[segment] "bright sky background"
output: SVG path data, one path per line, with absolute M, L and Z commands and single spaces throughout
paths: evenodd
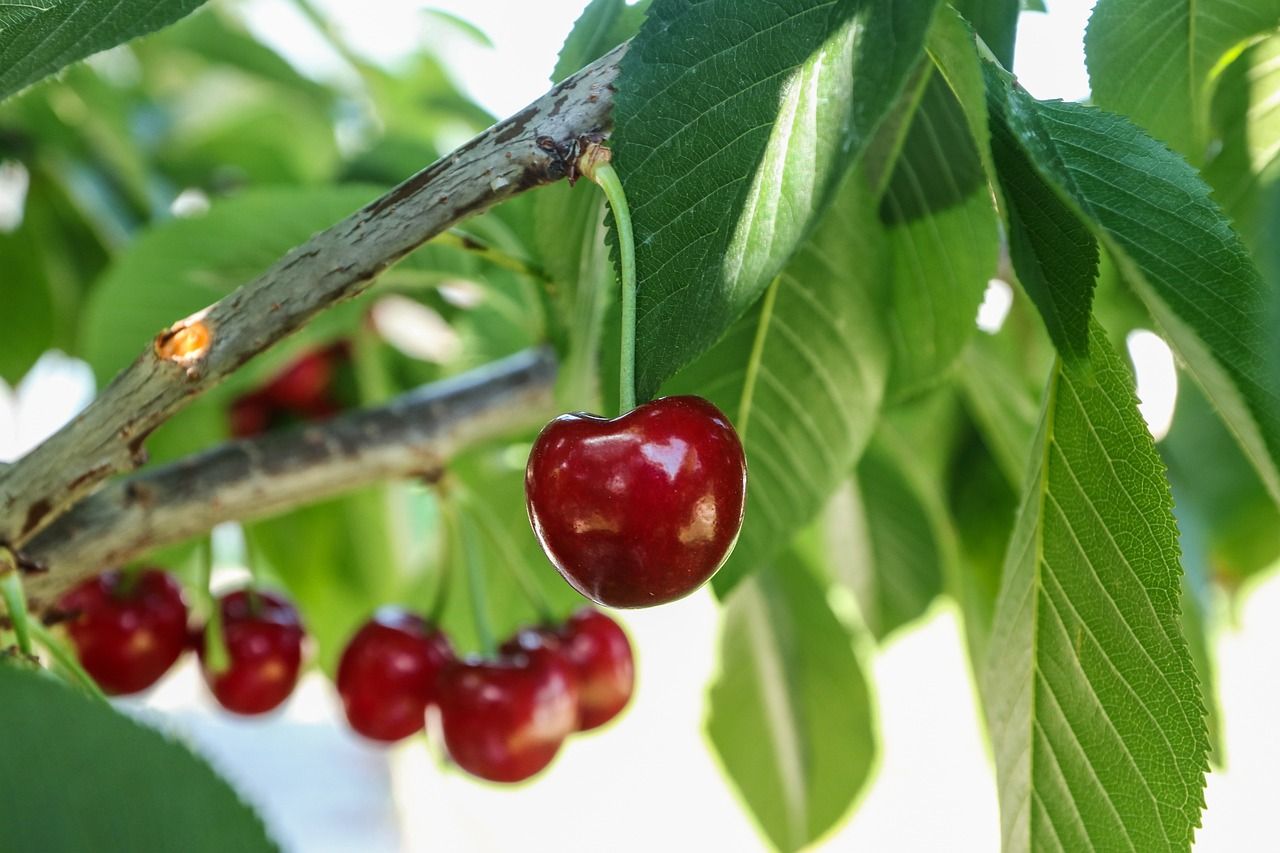
M 552 848 L 558 851 L 758 850 L 764 845 L 722 778 L 701 733 L 705 688 L 713 673 L 717 622 L 714 604 L 705 592 L 673 605 L 624 616 L 639 649 L 639 690 L 633 708 L 605 732 L 570 741 L 556 765 L 535 784 L 511 789 L 483 785 L 440 767 L 421 740 L 388 753 L 366 747 L 342 728 L 330 684 L 310 676 L 284 712 L 266 721 L 240 721 L 222 713 L 205 698 L 193 666 L 183 665 L 144 700 L 122 703 L 192 741 L 255 801 L 289 849 L 315 851 L 449 850 L 462 852 Z M 819 846 L 825 850 L 990 852 L 998 849 L 998 817 L 991 764 L 982 738 L 960 632 L 951 607 L 939 607 L 917 627 L 896 637 L 871 660 L 884 745 L 878 772 L 854 818 Z M 1243 853 L 1277 849 L 1275 768 L 1280 767 L 1280 580 L 1273 574 L 1249 597 L 1218 640 L 1221 688 L 1226 715 L 1229 771 L 1212 775 L 1198 853 Z M 438 47 L 467 91 L 497 116 L 512 113 L 543 92 L 559 46 L 585 0 L 450 0 L 432 5 L 475 23 L 494 42 L 491 50 L 444 28 L 410 0 L 353 3 L 324 0 L 356 48 L 390 63 L 426 42 Z M 1014 72 L 1034 96 L 1078 99 L 1088 95 L 1081 40 L 1091 1 L 1049 0 L 1050 15 L 1024 15 Z M 0 383 L 0 460 L 15 457 L 68 418 L 90 393 L 88 370 L 66 359 L 48 358 L 39 367 L 42 378 L 12 393 Z M 252 0 L 251 23 L 308 73 L 341 75 L 342 64 L 309 28 L 288 0 Z M 1167 348 L 1140 334 L 1132 341 L 1147 418 L 1156 434 L 1172 409 L 1174 384 Z

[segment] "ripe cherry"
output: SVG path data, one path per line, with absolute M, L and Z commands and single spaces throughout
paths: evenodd
M 579 730 L 584 731 L 599 727 L 614 718 L 629 702 L 634 688 L 634 664 L 631 646 L 626 633 L 612 618 L 597 610 L 586 606 L 574 614 L 559 631 L 563 654 L 575 668 L 579 692 Z
M 566 737 L 573 732 L 577 720 L 576 693 L 570 666 L 549 649 L 504 653 L 492 661 L 473 659 L 452 662 L 443 671 L 438 692 L 444 741 L 453 760 L 466 771 L 488 781 L 510 783 L 525 780 L 549 765 Z
M 244 715 L 260 714 L 275 709 L 287 699 L 296 685 L 302 660 L 302 647 L 305 634 L 296 609 L 282 597 L 269 593 L 247 589 L 233 592 L 220 598 L 221 627 L 228 660 L 227 668 L 216 673 L 209 669 L 207 658 L 207 642 L 202 642 L 199 650 L 205 679 L 218 702 L 227 710 Z
M 742 444 L 728 419 L 706 399 L 683 396 L 654 400 L 612 420 L 584 414 L 565 414 L 548 423 L 534 443 L 526 470 L 526 500 L 532 526 L 551 562 L 574 588 L 593 601 L 615 607 L 641 607 L 665 603 L 687 595 L 711 577 L 728 558 L 741 527 L 745 503 L 746 465 Z
M 436 701 L 438 676 L 445 665 L 454 658 L 453 649 L 446 635 L 412 613 L 396 608 L 381 608 L 355 634 L 342 654 L 337 673 L 336 685 L 342 699 L 347 720 L 355 731 L 372 740 L 392 743 L 424 729 L 426 707 Z
M 300 412 L 307 412 L 319 406 L 328 405 L 334 370 L 334 354 L 328 348 L 307 352 L 287 365 L 260 391 L 275 406 Z
M 229 413 L 231 434 L 236 438 L 249 438 L 266 432 L 271 426 L 274 415 L 274 406 L 259 392 L 239 396 L 233 403 Z
M 77 614 L 66 623 L 68 632 L 85 669 L 108 694 L 119 695 L 135 693 L 150 687 L 174 664 L 186 646 L 188 615 L 181 588 L 172 576 L 158 569 L 145 569 L 131 575 L 117 571 L 106 571 L 81 583 L 61 597 L 58 607 L 64 611 Z

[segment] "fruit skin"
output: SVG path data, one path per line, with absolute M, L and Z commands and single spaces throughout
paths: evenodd
M 391 743 L 412 735 L 424 728 L 426 708 L 436 702 L 438 675 L 454 657 L 453 648 L 446 635 L 415 614 L 393 607 L 380 608 L 354 635 L 343 652 L 337 672 L 336 685 L 343 702 L 346 717 L 353 730 L 370 740 Z
M 84 581 L 65 594 L 58 603 L 59 609 L 80 614 L 67 622 L 66 626 L 82 665 L 107 694 L 118 695 L 137 693 L 153 685 L 174 664 L 186 647 L 188 613 L 180 585 L 170 574 L 158 569 L 138 570 L 132 580 L 122 571 L 107 571 Z
M 276 407 L 304 412 L 328 404 L 334 369 L 334 353 L 327 349 L 319 349 L 305 353 L 287 365 L 261 389 L 262 395 Z
M 620 625 L 604 613 L 589 607 L 584 607 L 574 614 L 558 632 L 563 654 L 575 668 L 579 693 L 579 731 L 586 731 L 602 726 L 620 713 L 628 703 L 633 693 L 635 676 L 633 653 L 628 637 Z
M 746 463 L 741 441 L 725 415 L 702 397 L 679 396 L 656 399 L 612 420 L 584 414 L 565 414 L 549 422 L 534 443 L 526 471 L 526 501 L 531 524 L 549 559 L 571 585 L 590 600 L 613 607 L 643 607 L 665 603 L 687 595 L 711 577 L 727 559 L 740 531 L 745 507 Z
M 202 641 L 199 650 L 204 678 L 218 702 L 226 709 L 241 715 L 261 714 L 275 709 L 285 701 L 296 686 L 302 661 L 302 648 L 305 635 L 298 613 L 291 603 L 276 594 L 247 589 L 233 592 L 220 598 L 221 627 L 228 658 L 228 668 L 218 673 L 211 672 L 206 661 L 206 643 Z
M 491 661 L 472 658 L 451 663 L 442 673 L 439 688 L 439 704 L 445 745 L 454 761 L 467 772 L 492 782 L 511 783 L 522 781 L 544 769 L 554 758 L 565 738 L 573 732 L 578 718 L 571 667 L 558 657 L 558 652 L 533 650 L 503 654 Z

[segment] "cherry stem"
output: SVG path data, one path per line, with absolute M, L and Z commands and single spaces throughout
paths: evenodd
M 427 619 L 430 624 L 439 625 L 443 618 L 451 587 L 451 582 L 453 575 L 453 562 L 456 557 L 454 544 L 451 543 L 450 530 L 447 514 L 448 510 L 444 507 L 445 497 L 437 491 L 437 505 L 443 527 L 438 555 L 438 572 L 439 576 L 434 595 L 434 599 L 428 612 Z
M 89 695 L 105 703 L 108 701 L 106 696 L 96 682 L 83 668 L 74 654 L 70 652 L 57 636 L 36 620 L 31 620 L 28 625 L 32 635 L 48 652 L 50 656 Z
M 521 556 L 508 538 L 502 536 L 499 522 L 483 501 L 476 500 L 469 491 L 463 490 L 461 494 L 468 507 L 472 509 L 483 531 L 500 552 L 500 558 L 508 567 L 517 584 L 536 612 L 540 620 L 547 625 L 555 621 L 552 609 L 545 595 L 528 570 L 528 563 Z
M 205 656 L 204 665 L 210 672 L 217 674 L 226 670 L 230 663 L 223 635 L 219 602 L 211 589 L 214 562 L 212 539 L 207 537 L 202 543 L 200 580 L 201 594 L 206 612 L 206 621 L 204 631 Z M 246 539 L 246 551 L 248 546 Z
M 609 149 L 597 144 L 589 144 L 579 161 L 582 174 L 601 187 L 611 208 L 617 229 L 622 285 L 621 314 L 620 410 L 624 413 L 634 409 L 636 404 L 635 382 L 636 314 L 637 289 L 634 238 L 628 203 L 620 178 L 609 162 Z
M 19 650 L 28 657 L 33 657 L 31 639 L 31 625 L 24 592 L 16 558 L 8 548 L 0 547 L 0 596 L 4 600 L 16 638 Z
M 459 513 L 451 502 L 446 501 L 442 503 L 452 539 L 457 544 L 453 552 L 456 558 L 462 559 L 467 576 L 469 597 L 474 627 L 482 651 L 487 657 L 494 654 L 496 646 L 486 606 L 487 594 L 483 570 L 476 557 L 474 544 L 469 536 L 464 517 Z

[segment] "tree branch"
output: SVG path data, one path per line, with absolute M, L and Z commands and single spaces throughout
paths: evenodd
M 145 462 L 144 439 L 156 428 L 196 396 L 214 386 L 249 359 L 296 330 L 329 306 L 359 294 L 389 265 L 460 220 L 533 187 L 559 180 L 571 172 L 579 139 L 609 130 L 612 87 L 625 44 L 566 80 L 519 113 L 491 127 L 459 149 L 284 256 L 259 277 L 218 302 L 162 332 L 132 365 L 122 371 L 84 412 L 24 458 L 0 471 L 0 543 L 18 548 L 113 474 L 131 470 Z
M 302 429 L 231 442 L 185 459 L 112 483 L 76 505 L 31 540 L 23 551 L 29 562 L 47 570 L 28 575 L 25 585 L 34 610 L 50 604 L 66 589 L 95 571 L 129 562 L 156 548 L 203 534 L 221 522 L 266 517 L 349 490 L 388 479 L 438 476 L 447 460 L 462 451 L 513 430 L 542 423 L 553 413 L 556 364 L 549 350 L 528 351 L 464 375 L 417 389 L 380 408 L 356 411 Z

